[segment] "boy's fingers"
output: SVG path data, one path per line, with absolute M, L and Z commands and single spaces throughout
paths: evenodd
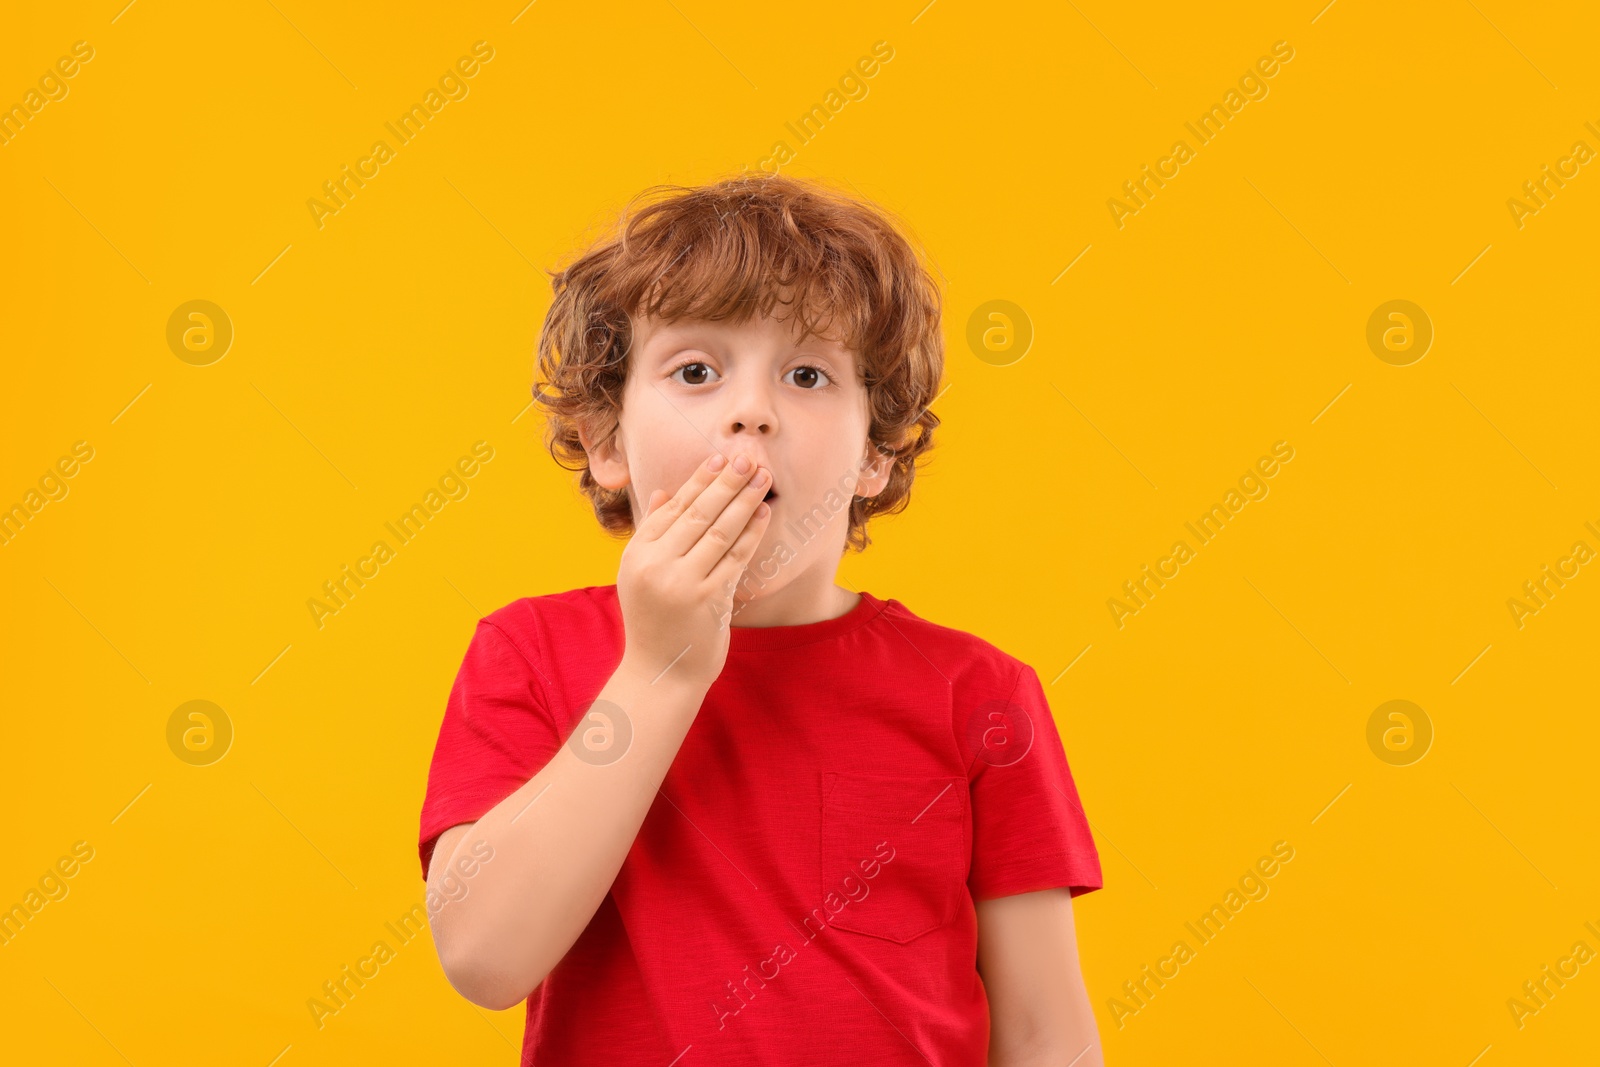
M 644 530 L 650 518 L 657 509 L 665 495 L 663 490 L 657 489 L 652 491 L 648 500 L 644 505 L 643 516 L 635 531 L 636 536 Z
M 684 556 L 693 563 L 694 572 L 702 576 L 710 574 L 721 560 L 738 542 L 740 537 L 754 522 L 753 514 L 770 486 L 770 478 L 763 469 L 742 486 L 734 497 L 700 533 Z
M 656 540 L 669 528 L 677 515 L 716 477 L 718 472 L 711 469 L 707 463 L 702 463 L 676 493 L 668 496 L 664 490 L 657 490 L 652 493 L 652 501 L 658 493 L 667 498 L 658 505 L 647 509 L 647 516 L 636 531 L 635 538 L 647 541 Z
M 670 557 L 688 556 L 709 528 L 715 524 L 728 506 L 754 478 L 758 469 L 753 464 L 747 472 L 739 472 L 734 464 L 728 462 L 710 476 L 711 480 L 679 507 L 676 497 L 673 503 L 663 507 L 663 512 L 672 511 L 667 528 L 659 537 L 660 546 Z M 742 517 L 721 544 L 724 550 L 744 521 Z M 703 561 L 697 572 L 703 574 L 708 572 L 716 557 Z M 700 480 L 698 471 L 693 483 Z
M 708 578 L 721 586 L 737 581 L 747 566 L 767 528 L 772 512 L 769 505 L 764 514 L 760 514 L 760 508 L 753 514 L 741 533 L 709 573 Z

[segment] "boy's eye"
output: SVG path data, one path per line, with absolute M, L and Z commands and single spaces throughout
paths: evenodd
M 691 385 L 704 384 L 704 380 L 698 376 L 705 373 L 714 373 L 708 365 L 702 362 L 689 362 L 680 365 L 671 372 L 669 378 L 680 381 L 684 384 Z M 688 380 L 677 378 L 681 371 L 695 376 L 693 380 Z
M 790 373 L 805 376 L 803 380 L 797 378 L 795 384 L 805 389 L 819 389 L 827 384 L 831 384 L 831 379 L 819 368 L 808 366 L 794 368 Z M 822 380 L 820 384 L 816 384 L 818 379 Z
M 710 376 L 716 373 L 708 364 L 698 361 L 682 363 L 669 374 L 669 378 L 686 385 L 697 385 L 706 384 Z M 812 390 L 820 389 L 832 383 L 826 373 L 819 368 L 810 366 L 801 366 L 794 369 L 784 376 L 796 375 L 795 384 L 803 389 Z

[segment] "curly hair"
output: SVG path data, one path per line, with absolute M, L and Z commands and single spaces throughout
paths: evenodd
M 700 187 L 655 185 L 634 197 L 611 231 L 550 278 L 554 295 L 538 339 L 533 399 L 546 413 L 546 445 L 558 465 L 579 474 L 578 484 L 603 528 L 619 537 L 634 531 L 628 487 L 610 491 L 594 480 L 578 430 L 583 426 L 598 443 L 615 432 L 628 370 L 633 318 L 724 320 L 739 326 L 757 315 L 767 316 L 780 301 L 795 308 L 805 337 L 834 335 L 855 354 L 868 398 L 869 436 L 882 457 L 893 457 L 888 483 L 878 496 L 851 500 L 847 548 L 866 549 L 868 519 L 905 510 L 919 457 L 930 449 L 939 419 L 931 411 L 943 370 L 940 291 L 918 254 L 885 211 L 814 181 L 764 173 L 742 174 Z

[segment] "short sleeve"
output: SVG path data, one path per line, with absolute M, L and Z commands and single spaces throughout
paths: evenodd
M 477 820 L 538 773 L 558 750 L 562 739 L 549 711 L 542 675 L 500 628 L 486 620 L 480 620 L 452 687 L 433 754 L 421 813 L 419 853 L 425 880 L 438 834 L 454 825 Z
M 1024 663 L 1008 698 L 991 700 L 974 708 L 968 731 L 975 744 L 969 775 L 973 828 L 972 860 L 968 883 L 974 901 L 1066 886 L 1074 897 L 1103 886 L 1098 854 L 1055 723 L 1036 672 Z

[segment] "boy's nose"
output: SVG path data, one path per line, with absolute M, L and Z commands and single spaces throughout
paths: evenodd
M 735 435 L 753 432 L 762 436 L 770 435 L 776 425 L 776 416 L 771 396 L 760 383 L 752 383 L 730 396 L 730 407 L 725 413 L 727 431 Z

